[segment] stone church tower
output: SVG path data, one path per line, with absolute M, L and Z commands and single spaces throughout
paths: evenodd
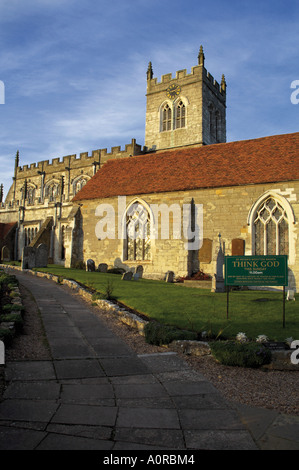
M 207 71 L 204 66 L 205 57 L 201 45 L 198 57 L 198 65 L 193 67 L 188 75 L 186 69 L 177 71 L 174 79 L 171 74 L 163 75 L 160 83 L 153 76 L 153 69 L 150 61 L 147 72 L 147 102 L 146 113 L 145 146 L 148 150 L 155 150 L 192 145 L 205 145 L 226 142 L 226 82 L 223 74 L 220 86 Z

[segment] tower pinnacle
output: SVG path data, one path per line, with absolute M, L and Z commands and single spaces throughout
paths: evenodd
M 153 73 L 152 64 L 153 63 L 149 62 L 147 72 L 147 80 L 149 80 L 153 78 Z
M 201 44 L 200 49 L 198 56 L 198 64 L 202 66 L 204 66 L 204 62 L 205 58 L 203 50 L 203 46 Z

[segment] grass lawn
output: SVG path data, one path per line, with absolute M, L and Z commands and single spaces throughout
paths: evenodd
M 99 292 L 104 293 L 109 281 L 113 286 L 113 296 L 121 302 L 145 315 L 162 323 L 176 326 L 180 328 L 192 330 L 197 332 L 208 331 L 216 335 L 223 331 L 222 337 L 227 338 L 235 337 L 237 333 L 244 332 L 248 338 L 254 339 L 259 335 L 265 335 L 272 340 L 283 341 L 287 338 L 299 339 L 299 327 L 298 296 L 296 301 L 285 302 L 285 328 L 283 328 L 283 310 L 282 293 L 267 291 L 232 291 L 229 296 L 229 319 L 226 312 L 227 295 L 219 293 L 215 294 L 206 289 L 192 288 L 166 282 L 143 279 L 136 281 L 122 281 L 120 275 L 80 270 L 51 265 L 46 268 L 40 268 L 36 270 L 50 273 L 77 281 Z

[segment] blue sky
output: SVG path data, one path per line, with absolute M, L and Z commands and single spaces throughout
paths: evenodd
M 200 45 L 204 47 L 206 69 L 219 81 L 224 72 L 227 83 L 227 142 L 298 131 L 299 106 L 291 103 L 291 82 L 299 79 L 299 2 L 295 0 L 212 1 L 192 0 L 129 0 L 26 0 L 0 0 L 0 80 L 5 84 L 5 103 L 0 105 L 0 183 L 4 184 L 5 195 L 12 182 L 15 153 L 19 149 L 21 165 L 102 148 L 123 147 L 134 137 L 140 145 L 144 145 L 146 90 L 146 72 L 149 60 L 153 63 L 154 76 L 160 80 L 162 75 L 186 68 L 189 73 L 192 66 L 197 65 L 197 57 Z

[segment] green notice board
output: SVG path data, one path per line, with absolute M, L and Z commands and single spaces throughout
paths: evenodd
M 288 286 L 288 259 L 287 255 L 271 256 L 225 256 L 225 285 L 230 286 Z

